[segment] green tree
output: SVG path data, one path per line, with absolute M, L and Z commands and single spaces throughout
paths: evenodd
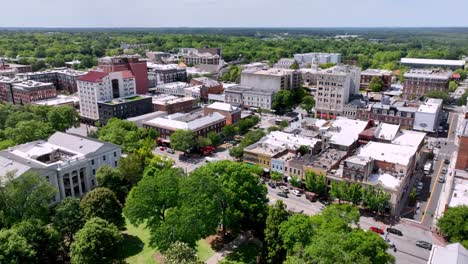
M 380 77 L 376 76 L 374 76 L 371 80 L 369 84 L 369 89 L 373 92 L 381 92 L 383 88 L 384 83 L 382 79 Z
M 346 198 L 346 195 L 348 187 L 346 182 L 332 182 L 331 185 L 330 194 L 333 198 L 338 199 L 339 203 L 340 202 Z
M 410 193 L 409 198 L 409 205 L 411 206 L 415 205 L 417 197 L 417 193 L 416 188 L 413 188 Z
M 455 73 L 456 73 L 460 74 L 460 78 L 461 80 L 465 80 L 467 76 L 468 71 L 466 70 L 461 69 L 457 69 L 456 71 L 455 69 Z
M 272 126 L 268 127 L 267 131 L 270 132 L 276 131 L 280 131 L 281 129 L 277 126 Z
M 164 252 L 165 260 L 164 259 L 164 264 L 202 264 L 203 262 L 199 260 L 196 254 L 196 251 L 187 244 L 185 243 L 179 242 L 175 242 Z
M 294 103 L 293 96 L 292 92 L 288 90 L 279 90 L 275 95 L 273 100 L 272 107 L 276 112 L 278 114 L 282 114 L 290 110 L 292 107 Z
M 56 230 L 49 226 L 44 225 L 41 221 L 32 219 L 30 220 L 26 220 L 14 225 L 12 229 L 16 231 L 18 235 L 24 237 L 29 245 L 31 246 L 35 253 L 35 263 L 52 263 L 56 261 L 57 257 L 57 253 L 59 249 L 60 243 L 60 235 Z
M 119 249 L 122 247 L 123 237 L 116 226 L 110 222 L 97 217 L 95 217 L 88 220 L 84 226 L 75 236 L 75 240 L 71 246 L 71 263 L 76 264 L 99 263 L 108 263 L 110 264 L 120 260 L 120 256 Z
M 69 106 L 61 106 L 57 107 L 54 107 L 49 110 L 47 114 L 47 118 L 51 125 L 54 130 L 59 131 L 65 132 L 68 128 L 75 127 L 79 125 L 79 116 L 77 111 L 73 107 Z
M 289 181 L 292 186 L 297 188 L 301 186 L 301 180 L 296 176 L 292 176 L 290 180 Z
M 211 142 L 213 146 L 217 146 L 221 144 L 221 136 L 217 133 L 213 131 L 210 131 L 207 135 L 207 137 Z
M 118 227 L 122 227 L 124 224 L 124 220 L 122 216 L 122 207 L 120 203 L 113 192 L 109 189 L 100 187 L 93 190 L 85 195 L 80 204 L 80 208 L 83 213 L 84 218 L 88 220 L 95 217 L 98 217 L 110 222 Z
M 33 120 L 26 121 L 21 121 L 14 127 L 9 127 L 4 130 L 4 135 L 8 138 L 12 139 L 16 144 L 22 144 L 33 141 L 42 139 L 46 139 L 47 137 L 53 133 L 53 130 L 49 123 Z
M 349 185 L 346 191 L 346 198 L 345 200 L 350 202 L 355 205 L 359 205 L 362 200 L 362 194 L 361 185 L 360 185 L 356 183 L 353 183 Z
M 330 62 L 326 63 L 323 63 L 319 64 L 319 67 L 322 69 L 327 69 L 335 66 L 337 64 Z
M 124 209 L 124 214 L 131 224 L 137 226 L 145 223 L 154 237 L 154 231 L 159 228 L 166 218 L 167 211 L 177 206 L 179 199 L 179 184 L 183 177 L 181 170 L 168 168 L 158 171 L 148 171 L 135 187 L 133 187 L 128 196 Z M 152 239 L 152 244 L 156 245 L 158 242 Z
M 458 87 L 458 83 L 452 80 L 449 82 L 449 92 L 454 92 Z
M 288 121 L 284 120 L 280 121 L 279 127 L 282 129 L 286 128 L 286 126 L 287 128 L 289 124 Z
M 308 95 L 303 98 L 300 106 L 309 113 L 310 113 L 313 108 L 314 106 L 315 108 L 315 101 L 313 97 L 314 96 Z
M 442 99 L 444 102 L 445 103 L 449 101 L 450 97 L 450 95 L 445 91 L 430 91 L 425 94 L 425 97 L 430 98 Z
M 99 187 L 107 188 L 114 192 L 116 196 L 121 203 L 125 202 L 125 198 L 128 192 L 127 182 L 125 180 L 123 176 L 117 168 L 113 168 L 106 165 L 99 168 L 96 174 L 97 183 Z
M 466 226 L 466 220 L 468 216 L 468 206 L 462 205 L 464 206 L 458 206 L 449 208 L 444 214 L 437 222 L 437 225 L 441 232 L 446 235 L 451 243 L 455 243 L 457 242 L 461 243 L 464 247 L 468 247 L 468 234 Z
M 461 97 L 459 98 L 458 103 L 459 106 L 463 106 L 467 104 L 468 92 L 468 91 L 465 91 Z
M 49 211 L 49 205 L 56 193 L 56 189 L 44 179 L 34 172 L 27 172 L 16 178 L 16 172 L 8 172 L 6 176 L 6 182 L 0 182 L 0 221 L 3 225 L 8 227 L 23 220 L 32 219 L 38 219 L 47 222 Z M 1 187 L 3 183 L 5 187 Z
M 273 206 L 269 207 L 268 214 L 266 220 L 265 237 L 264 241 L 266 245 L 267 257 L 267 263 L 282 263 L 286 256 L 286 252 L 283 246 L 282 240 L 279 235 L 279 231 L 281 224 L 287 220 L 289 215 L 286 209 L 286 205 L 280 200 L 277 200 Z
M 299 65 L 297 61 L 295 59 L 292 65 L 291 63 L 290 69 L 297 70 L 299 69 Z
M 231 139 L 237 134 L 236 127 L 233 125 L 227 125 L 223 127 L 223 133 L 226 138 Z
M 316 231 L 315 225 L 311 217 L 303 214 L 294 214 L 289 217 L 287 221 L 285 221 L 280 224 L 279 235 L 284 247 L 290 256 L 291 255 L 300 252 L 310 243 L 313 238 Z
M 305 175 L 305 181 L 306 189 L 311 192 L 313 192 L 321 196 L 327 195 L 326 194 L 327 189 L 326 178 L 322 175 L 311 171 L 307 171 Z
M 52 223 L 55 229 L 59 231 L 62 237 L 63 244 L 66 251 L 68 252 L 71 244 L 74 240 L 74 236 L 83 226 L 85 222 L 83 215 L 80 208 L 80 199 L 76 198 L 67 197 L 60 202 L 54 209 L 54 213 L 52 219 Z
M 210 139 L 206 137 L 200 137 L 202 136 L 198 137 L 198 146 L 203 147 L 212 146 L 212 143 Z
M 26 239 L 18 234 L 16 230 L 10 229 L 0 229 L 0 255 L 2 262 L 12 264 L 33 263 L 35 256 L 36 252 L 34 250 L 32 245 L 30 245 Z
M 281 181 L 282 179 L 282 174 L 276 171 L 272 171 L 270 175 L 271 179 L 272 180 L 276 182 Z
M 170 136 L 171 145 L 173 149 L 185 152 L 188 152 L 193 148 L 197 146 L 197 142 L 195 133 L 193 131 L 189 130 L 184 130 L 180 129 L 176 131 Z
M 305 145 L 301 145 L 299 149 L 298 150 L 299 153 L 303 156 L 310 153 L 309 147 Z

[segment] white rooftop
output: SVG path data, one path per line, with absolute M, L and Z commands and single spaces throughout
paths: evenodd
M 169 83 L 158 85 L 157 88 L 167 88 L 172 89 L 183 88 L 189 87 L 193 86 L 188 83 L 182 82 L 171 82 L 173 83 Z
M 438 69 L 434 70 L 422 69 L 411 69 L 411 70 L 405 73 L 404 72 L 404 77 L 407 78 L 424 78 L 442 80 L 447 80 L 451 78 L 453 72 L 449 71 L 439 70 Z
M 452 207 L 464 205 L 468 205 L 468 180 L 460 178 L 455 178 L 453 186 L 453 190 L 451 198 L 450 197 L 449 207 Z
M 314 147 L 316 143 L 322 141 L 320 140 L 315 138 L 311 138 L 298 135 L 295 135 L 278 131 L 274 131 L 265 137 L 268 139 L 262 143 L 277 146 L 283 146 L 289 148 L 287 149 L 296 150 L 298 149 L 302 146 Z
M 231 112 L 234 111 L 238 111 L 239 109 L 239 107 L 234 106 L 230 104 L 226 103 L 218 102 L 216 102 L 212 104 L 207 106 L 207 108 L 209 108 L 223 111 L 227 111 Z
M 149 121 L 145 122 L 145 124 L 152 126 L 160 127 L 164 127 L 174 131 L 179 129 L 186 130 L 197 130 L 212 123 L 220 121 L 226 118 L 222 115 L 216 112 L 199 118 L 197 118 L 189 121 L 185 121 L 175 120 L 181 117 L 188 117 L 184 114 L 175 116 L 176 114 L 164 117 L 158 117 Z
M 399 164 L 404 166 L 408 166 L 411 159 L 415 154 L 417 150 L 415 147 L 399 145 L 391 144 L 376 142 L 371 141 L 366 145 L 360 148 L 358 155 L 363 156 L 370 157 L 374 159 L 374 160 L 383 161 L 390 163 Z
M 428 263 L 431 264 L 468 264 L 468 250 L 463 247 L 460 243 L 454 243 L 448 245 L 444 247 L 436 245 L 433 246 L 429 259 Z
M 391 143 L 397 145 L 416 147 L 420 146 L 423 141 L 424 141 L 426 134 L 427 133 L 409 130 L 401 130 L 392 141 Z
M 388 140 L 393 140 L 399 131 L 401 126 L 397 125 L 384 123 L 380 123 L 376 129 L 374 135 L 377 139 Z
M 388 70 L 378 69 L 367 69 L 363 71 L 362 70 L 361 75 L 373 75 L 377 76 L 384 75 L 391 75 L 392 73 L 392 72 Z
M 58 94 L 56 98 L 47 99 L 43 100 L 35 101 L 34 104 L 41 105 L 47 105 L 52 106 L 66 104 L 72 103 L 74 104 L 79 102 L 79 98 L 77 96 L 69 95 L 71 96 Z
M 368 177 L 367 181 L 373 183 L 378 183 L 388 188 L 395 189 L 400 185 L 401 181 L 401 179 L 388 173 L 375 173 L 377 174 L 372 174 Z
M 412 64 L 431 65 L 436 65 L 453 66 L 457 66 L 462 67 L 465 65 L 465 61 L 461 60 L 454 60 L 434 59 L 430 59 L 410 58 L 401 58 L 401 63 L 406 64 Z
M 182 102 L 195 100 L 193 98 L 189 97 L 178 97 L 170 95 L 161 95 L 159 96 L 153 96 L 152 99 L 152 103 L 160 105 L 167 104 L 179 103 Z
M 356 141 L 358 140 L 359 135 L 366 127 L 369 123 L 366 121 L 355 120 L 344 118 L 339 118 L 333 121 L 331 128 L 327 132 L 327 134 L 331 135 L 330 139 L 330 143 L 348 147 L 352 145 Z

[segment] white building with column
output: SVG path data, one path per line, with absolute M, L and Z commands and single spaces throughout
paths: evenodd
M 56 132 L 45 141 L 35 141 L 9 148 L 0 152 L 0 182 L 5 182 L 3 178 L 9 172 L 14 172 L 16 177 L 20 177 L 23 174 L 30 171 L 36 172 L 45 179 L 57 189 L 56 195 L 51 203 L 55 204 L 67 197 L 81 197 L 97 186 L 96 173 L 99 168 L 105 165 L 116 167 L 121 154 L 121 147 L 114 144 L 72 134 Z

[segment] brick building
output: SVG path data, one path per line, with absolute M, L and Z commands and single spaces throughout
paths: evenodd
M 417 98 L 423 96 L 428 92 L 433 91 L 447 91 L 448 89 L 449 81 L 452 75 L 452 71 L 438 70 L 439 69 L 432 70 L 416 69 L 412 69 L 404 74 L 403 93 L 403 97 L 412 99 Z
M 53 98 L 57 97 L 56 89 L 52 83 L 42 83 L 29 80 L 27 81 L 20 82 L 12 84 L 13 98 L 13 103 L 16 104 L 29 104 L 29 103 L 41 100 Z
M 227 103 L 216 102 L 210 105 L 209 105 L 204 108 L 204 114 L 207 115 L 211 114 L 216 112 L 222 114 L 226 119 L 226 125 L 235 124 L 241 119 L 241 110 L 240 108 Z
M 154 87 L 163 84 L 177 82 L 183 82 L 187 81 L 187 72 L 186 67 L 182 67 L 175 64 L 164 65 L 160 64 L 156 64 L 148 62 L 147 64 L 148 68 L 148 73 L 149 83 L 150 87 Z
M 387 90 L 390 87 L 392 79 L 392 72 L 387 70 L 375 69 L 368 69 L 366 70 L 361 72 L 360 87 L 362 89 L 368 89 L 371 81 L 374 77 L 380 78 L 383 82 L 383 90 Z
M 392 104 L 388 104 L 378 103 L 371 104 L 366 108 L 361 108 L 357 109 L 356 118 L 362 120 L 373 120 L 387 123 L 392 124 L 397 124 L 405 128 L 412 129 L 414 122 L 416 112 L 418 108 L 416 107 L 408 105 L 404 102 L 399 101 Z
M 215 80 L 205 77 L 199 77 L 197 78 L 192 78 L 190 82 L 190 84 L 194 85 L 195 86 L 200 86 L 200 97 L 201 101 L 206 102 L 208 102 L 208 94 L 220 94 L 224 92 L 223 84 Z
M 134 56 L 126 55 L 109 57 L 100 58 L 98 61 L 98 69 L 107 73 L 125 71 L 130 71 L 135 78 L 136 90 L 136 94 L 146 94 L 148 91 L 148 78 L 147 65 L 146 61 L 140 60 L 139 56 L 133 55 Z
M 196 99 L 189 97 L 178 97 L 170 95 L 161 95 L 159 96 L 153 96 L 152 101 L 152 107 L 154 112 L 160 111 L 164 111 L 170 114 L 179 113 L 183 113 L 188 112 L 192 110 L 196 104 Z
M 56 68 L 58 69 L 37 72 L 33 72 L 21 74 L 19 76 L 27 80 L 31 80 L 39 82 L 49 83 L 53 83 L 58 91 L 64 91 L 71 94 L 76 93 L 78 90 L 77 85 L 77 81 L 80 77 L 84 76 L 88 72 L 81 71 L 65 68 Z
M 468 168 L 468 119 L 465 119 L 463 122 L 460 135 L 459 136 L 459 146 L 457 159 L 456 163 L 455 168 L 461 170 L 467 170 Z

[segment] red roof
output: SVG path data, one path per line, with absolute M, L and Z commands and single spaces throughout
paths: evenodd
M 125 70 L 127 71 L 122 71 L 122 78 L 126 79 L 131 78 L 135 78 L 131 71 Z
M 459 73 L 453 73 L 452 76 L 453 79 L 460 79 L 461 77 Z
M 102 82 L 102 79 L 108 75 L 108 73 L 97 71 L 90 71 L 85 75 L 78 79 L 81 81 L 90 82 Z

